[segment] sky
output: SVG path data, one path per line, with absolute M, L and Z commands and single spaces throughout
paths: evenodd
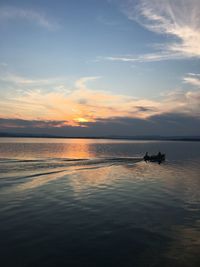
M 200 136 L 200 4 L 200 0 L 63 0 L 0 0 L 0 132 L 48 134 L 70 136 L 95 136 L 176 135 L 182 136 L 189 135 Z

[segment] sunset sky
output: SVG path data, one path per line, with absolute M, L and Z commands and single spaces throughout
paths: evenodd
M 200 135 L 200 0 L 56 0 L 0 0 L 0 132 L 27 133 L 44 133 L 69 136 L 146 135 Z

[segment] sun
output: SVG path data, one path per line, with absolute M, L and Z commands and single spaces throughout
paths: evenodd
M 89 120 L 82 117 L 78 117 L 80 118 L 76 118 L 75 121 L 77 122 L 84 123 L 89 122 Z

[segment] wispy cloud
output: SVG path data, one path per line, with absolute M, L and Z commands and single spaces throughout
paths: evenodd
M 118 61 L 129 62 L 134 61 L 141 62 L 162 61 L 160 60 L 178 59 L 195 57 L 198 58 L 200 57 L 200 2 L 199 0 L 164 0 L 166 1 L 158 0 L 139 0 L 137 4 L 135 0 L 126 0 L 121 2 L 120 6 L 123 13 L 131 20 L 135 21 L 148 30 L 167 37 L 169 41 L 159 46 L 155 46 L 155 51 L 154 53 L 136 56 L 132 56 L 128 57 L 124 56 L 108 57 L 103 59 Z
M 69 82 L 69 77 L 66 76 L 48 77 L 40 79 L 36 78 L 31 78 L 20 75 L 16 73 L 11 72 L 4 68 L 4 69 L 0 70 L 0 94 L 4 96 L 8 94 L 10 90 L 15 92 L 15 96 L 19 93 L 24 93 L 31 90 L 41 91 L 51 91 L 49 90 L 58 91 L 64 91 L 64 89 L 67 93 L 70 89 L 69 86 L 66 86 L 66 83 Z
M 200 87 L 200 74 L 192 73 L 188 73 L 188 75 L 183 78 L 184 83 L 190 84 L 194 86 Z
M 153 53 L 141 55 L 135 56 L 129 55 L 131 56 L 125 56 L 127 55 L 121 56 L 117 56 L 103 57 L 99 57 L 99 60 L 105 60 L 123 62 L 151 62 L 167 60 L 174 59 L 182 59 L 182 55 L 179 53 L 159 52 L 161 53 Z
M 0 21 L 16 20 L 17 19 L 25 20 L 30 21 L 40 26 L 49 30 L 55 30 L 59 27 L 58 23 L 54 21 L 42 13 L 31 9 L 21 8 L 10 6 L 3 6 L 1 7 L 0 8 Z
M 90 81 L 94 81 L 102 77 L 98 76 L 92 76 L 90 77 L 83 77 L 79 79 L 75 82 L 75 87 L 81 89 L 85 89 L 87 88 L 86 83 Z

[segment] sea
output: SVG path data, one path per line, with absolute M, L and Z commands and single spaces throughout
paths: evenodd
M 9 138 L 0 138 L 0 267 L 53 267 L 57 266 L 76 267 L 167 267 L 200 267 L 200 142 L 166 141 L 152 141 L 93 139 L 10 138 Z M 144 153 L 155 154 L 159 152 L 166 153 L 166 161 L 161 164 L 143 161 Z

